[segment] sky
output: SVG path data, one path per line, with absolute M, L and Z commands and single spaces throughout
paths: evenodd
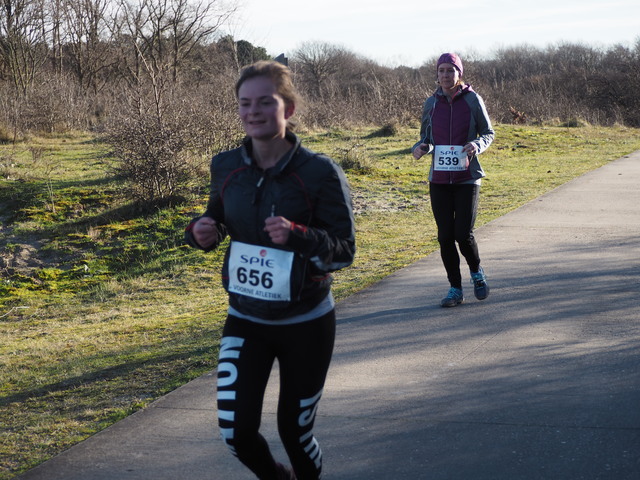
M 640 0 L 460 0 L 436 2 L 429 0 L 236 0 L 239 10 L 228 32 L 237 40 L 245 40 L 259 47 L 263 47 L 273 56 L 283 53 L 288 56 L 305 42 L 320 42 L 337 46 L 386 66 L 395 67 L 403 65 L 417 68 L 441 53 L 451 51 L 476 57 L 488 58 L 499 49 L 527 45 L 540 48 L 567 43 L 575 43 L 605 49 L 618 43 L 631 48 L 640 38 Z

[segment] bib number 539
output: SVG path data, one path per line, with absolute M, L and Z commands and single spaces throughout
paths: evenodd
M 434 158 L 434 170 L 445 171 L 461 171 L 466 170 L 468 162 L 466 153 L 462 150 L 464 146 L 450 145 L 439 145 L 435 147 Z

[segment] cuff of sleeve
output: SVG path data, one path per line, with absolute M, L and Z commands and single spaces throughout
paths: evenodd
M 293 222 L 291 222 L 290 229 L 293 233 L 294 232 L 301 234 L 305 234 L 307 231 L 307 226 Z

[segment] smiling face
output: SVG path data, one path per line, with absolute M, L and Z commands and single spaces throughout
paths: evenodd
M 256 140 L 266 141 L 276 138 L 284 138 L 286 133 L 287 121 L 294 112 L 294 104 L 287 105 L 283 97 L 278 93 L 275 85 L 269 77 L 263 76 L 257 76 L 246 80 L 239 86 L 238 93 L 239 115 L 247 135 Z
M 460 74 L 456 67 L 452 64 L 448 63 L 443 63 L 438 66 L 437 71 L 437 76 L 439 85 L 446 91 L 450 91 L 458 85 L 460 81 Z

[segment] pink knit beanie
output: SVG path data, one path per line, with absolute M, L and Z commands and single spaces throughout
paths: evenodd
M 463 65 L 461 60 L 459 56 L 455 53 L 443 53 L 439 58 L 437 62 L 437 68 L 443 63 L 448 63 L 453 65 L 459 72 L 461 76 L 463 73 Z

